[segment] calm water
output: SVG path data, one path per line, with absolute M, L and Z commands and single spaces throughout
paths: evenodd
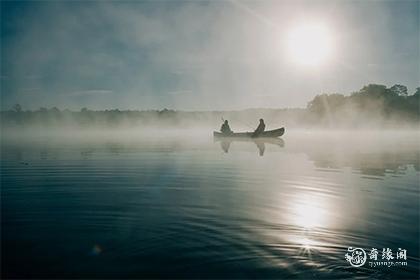
M 291 133 L 285 135 L 282 141 L 266 143 L 243 142 L 219 143 L 203 132 L 191 137 L 179 136 L 175 133 L 156 137 L 101 135 L 19 138 L 3 137 L 1 148 L 1 206 L 2 276 L 25 278 L 138 278 L 142 277 L 201 278 L 337 278 L 415 279 L 419 277 L 419 204 L 420 199 L 419 166 L 420 157 L 419 134 L 409 133 Z M 381 261 L 382 248 L 390 248 L 395 255 L 399 247 L 407 250 L 407 266 L 393 267 L 371 267 L 367 264 L 357 268 L 351 266 L 345 259 L 348 247 L 360 247 L 367 251 L 377 247 Z

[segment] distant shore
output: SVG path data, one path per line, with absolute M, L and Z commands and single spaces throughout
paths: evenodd
M 420 87 L 410 96 L 403 85 L 395 85 L 389 88 L 383 85 L 371 84 L 349 95 L 335 94 L 323 94 L 315 96 L 313 100 L 309 102 L 306 108 L 297 108 L 275 109 L 258 108 L 230 111 L 217 110 L 213 111 L 183 111 L 167 109 L 157 110 L 122 110 L 118 109 L 104 110 L 92 110 L 84 107 L 80 111 L 62 110 L 55 107 L 51 108 L 40 108 L 36 110 L 26 110 L 17 103 L 12 109 L 0 112 L 2 128 L 55 127 L 92 128 L 141 127 L 151 126 L 181 128 L 205 126 L 216 127 L 225 119 L 237 127 L 245 127 L 251 129 L 257 126 L 258 119 L 262 118 L 272 127 L 288 126 L 298 128 L 331 128 L 335 129 L 360 128 L 387 128 L 418 129 L 420 124 Z

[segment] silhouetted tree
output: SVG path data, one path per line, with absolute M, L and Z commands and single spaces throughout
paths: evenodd
M 22 108 L 20 104 L 16 104 L 13 106 L 13 110 L 17 113 L 21 113 L 22 112 Z
M 368 85 L 363 87 L 358 93 L 363 96 L 370 97 L 378 98 L 386 96 L 390 91 L 387 89 L 385 85 L 374 84 L 370 84 Z
M 93 126 L 103 126 L 114 127 L 122 124 L 137 125 L 169 125 L 174 126 L 188 124 L 201 124 L 205 123 L 218 126 L 222 117 L 241 123 L 251 123 L 260 118 L 271 120 L 278 120 L 283 125 L 316 125 L 338 127 L 358 126 L 365 123 L 374 126 L 389 124 L 398 125 L 408 123 L 418 125 L 420 121 L 420 87 L 417 87 L 413 95 L 407 95 L 407 89 L 404 85 L 396 84 L 389 88 L 383 85 L 375 84 L 369 84 L 356 92 L 346 95 L 336 93 L 332 94 L 323 94 L 315 96 L 308 104 L 306 109 L 250 109 L 239 111 L 183 112 L 169 109 L 140 111 L 110 110 L 94 111 L 84 107 L 80 111 L 60 110 L 55 107 L 49 109 L 43 108 L 33 111 L 28 110 L 24 111 L 18 103 L 9 110 L 0 112 L 0 117 L 3 125 L 17 126 L 35 125 L 60 125 Z
M 396 84 L 390 88 L 390 91 L 395 94 L 399 96 L 407 96 L 408 94 L 408 90 L 406 86 L 398 84 Z
M 419 87 L 413 96 L 408 96 L 408 92 L 407 87 L 397 84 L 388 89 L 385 85 L 371 84 L 348 96 L 337 94 L 326 94 L 318 95 L 310 102 L 307 107 L 309 115 L 308 120 L 315 122 L 327 124 L 350 123 L 362 124 L 367 122 L 378 123 L 388 120 L 401 121 L 420 121 L 420 103 L 419 105 L 420 92 Z

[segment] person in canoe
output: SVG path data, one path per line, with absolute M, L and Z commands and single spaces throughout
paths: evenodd
M 230 128 L 229 123 L 228 125 L 228 120 L 225 120 L 221 127 L 220 131 L 224 134 L 232 134 L 233 132 Z
M 263 119 L 258 120 L 260 121 L 260 122 L 257 128 L 252 135 L 252 137 L 258 137 L 263 131 L 264 133 L 265 128 L 265 124 Z

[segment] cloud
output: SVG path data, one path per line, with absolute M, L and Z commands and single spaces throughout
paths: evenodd
M 192 90 L 180 90 L 176 91 L 171 91 L 167 93 L 170 95 L 175 95 L 188 94 L 192 93 Z
M 90 95 L 101 95 L 110 94 L 114 92 L 110 90 L 97 89 L 95 90 L 90 90 L 76 91 L 71 93 L 71 95 L 75 96 Z

